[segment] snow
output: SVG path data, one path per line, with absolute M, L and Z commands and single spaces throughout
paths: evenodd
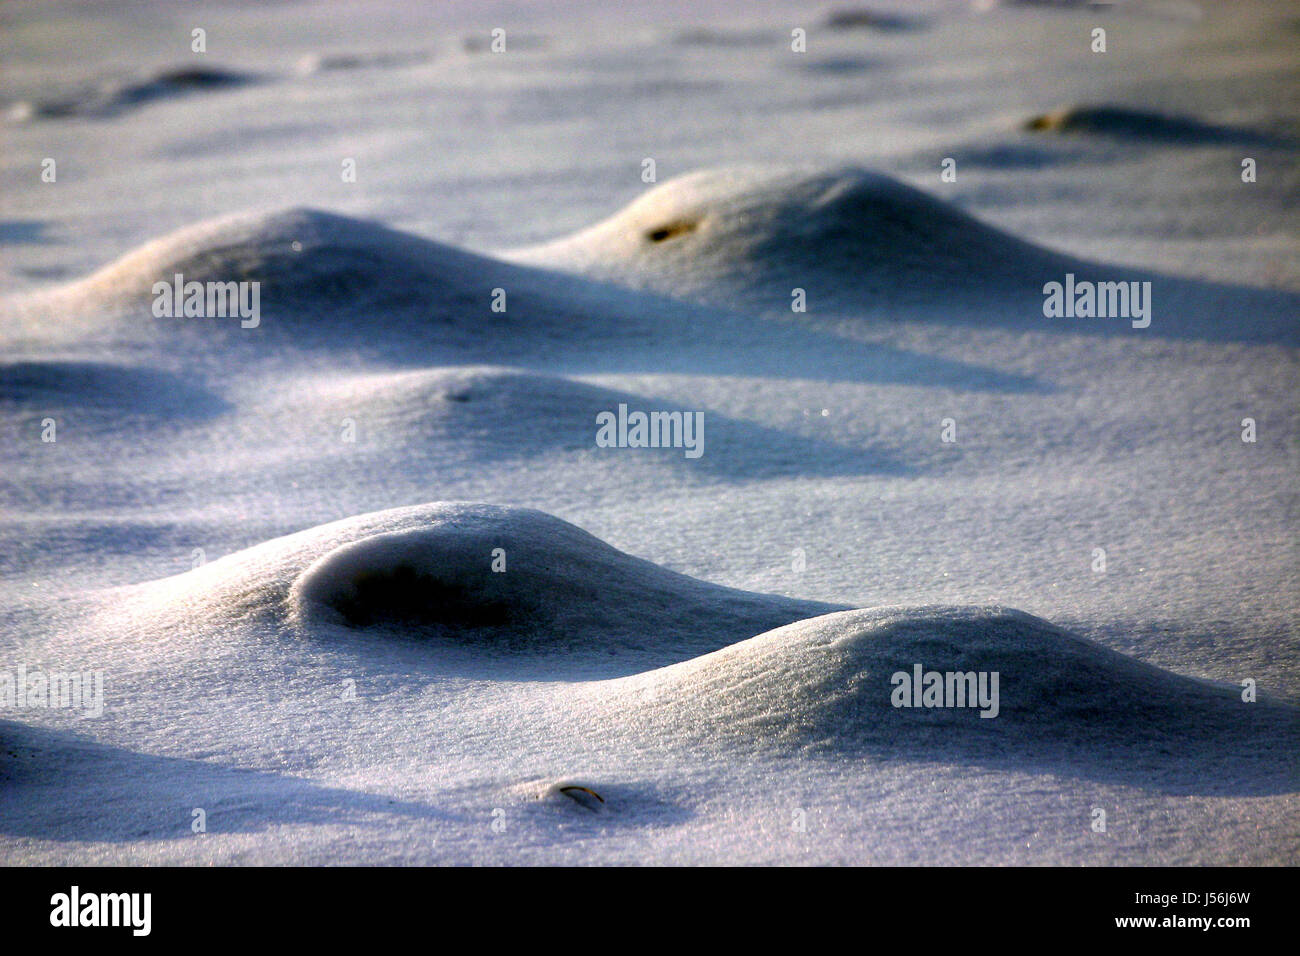
M 743 166 L 688 174 L 658 186 L 609 219 L 578 234 L 514 254 L 521 261 L 577 270 L 592 277 L 732 306 L 740 303 L 757 312 L 791 314 L 791 289 L 804 288 L 813 311 L 867 307 L 886 298 L 891 305 L 942 289 L 951 296 L 955 284 L 988 295 L 1017 280 L 1023 285 L 1062 262 L 982 224 L 951 206 L 886 176 L 857 169 L 802 171 Z
M 880 19 L 772 3 L 710 4 L 670 21 L 656 4 L 400 4 L 350 9 L 94 5 L 59 2 L 11 6 L 0 50 L 6 65 L 0 272 L 0 675 L 103 671 L 104 711 L 0 704 L 0 863 L 563 863 L 1280 864 L 1300 852 L 1298 362 L 1297 176 L 1292 5 L 1126 4 L 1103 10 L 1054 5 L 876 4 Z M 1152 322 L 1043 315 L 1044 284 L 1078 280 L 1151 282 Z M 598 416 L 620 408 L 704 415 L 704 450 L 597 446 Z M 261 321 L 156 315 L 154 283 L 258 281 Z M 998 674 L 999 709 L 893 707 L 894 676 L 922 672 Z M 1098 21 L 1110 34 L 1105 58 L 1088 50 Z M 207 29 L 209 54 L 188 52 L 193 26 Z M 792 28 L 808 30 L 808 54 L 790 52 Z M 489 52 L 496 26 L 508 30 L 508 53 Z

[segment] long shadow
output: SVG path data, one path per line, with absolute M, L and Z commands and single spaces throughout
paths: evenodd
M 7 405 L 37 409 L 42 415 L 63 410 L 74 410 L 82 414 L 107 416 L 115 420 L 123 415 L 207 420 L 230 410 L 231 406 L 222 398 L 188 377 L 155 368 L 71 359 L 0 361 L 0 407 Z
M 569 372 L 662 373 L 698 375 L 758 376 L 770 378 L 953 389 L 957 391 L 990 392 L 1009 394 L 1051 394 L 1056 387 L 1036 377 L 969 362 L 958 361 L 883 344 L 858 341 L 812 325 L 801 325 L 791 320 L 756 319 L 734 314 L 718 318 L 715 313 L 714 327 L 705 334 L 677 335 L 655 347 L 632 351 L 615 347 L 602 356 L 599 367 L 570 359 L 563 363 Z M 898 316 L 882 315 L 887 328 Z M 664 335 L 677 332 L 669 327 Z
M 343 308 L 318 326 L 315 334 L 304 331 L 304 315 L 269 313 L 258 330 L 236 330 L 208 346 L 247 346 L 248 362 L 264 360 L 269 338 L 277 350 L 324 353 L 354 350 L 366 361 L 402 368 L 465 364 L 512 364 L 544 371 L 563 369 L 571 373 L 658 373 L 752 376 L 1013 393 L 1049 393 L 1054 387 L 1031 376 L 847 338 L 822 329 L 706 307 L 642 291 L 631 291 L 555 273 L 545 281 L 559 283 L 554 297 L 522 291 L 511 299 L 510 316 L 486 318 L 480 305 L 443 325 L 427 318 L 427 303 L 388 303 L 382 322 L 376 324 L 373 310 L 359 316 Z M 487 283 L 538 282 L 539 271 L 511 265 L 506 270 L 523 269 L 528 276 L 501 275 Z
M 43 220 L 2 220 L 0 224 L 0 244 L 26 244 L 47 245 L 53 242 L 44 232 L 50 223 Z
M 129 842 L 190 837 L 195 807 L 205 811 L 207 833 L 257 833 L 280 825 L 345 823 L 383 827 L 382 817 L 396 816 L 433 823 L 449 819 L 452 815 L 423 803 L 321 785 L 291 775 L 226 767 L 199 760 L 155 756 L 92 741 L 69 733 L 0 720 L 0 832 L 8 836 L 68 842 Z
M 1154 710 L 1144 716 L 1102 716 L 1067 727 L 1061 726 L 1044 735 L 981 734 L 978 727 L 970 736 L 957 737 L 935 729 L 909 736 L 904 747 L 863 746 L 860 752 L 882 761 L 963 764 L 1004 772 L 1042 773 L 1181 796 L 1253 797 L 1300 793 L 1300 754 L 1294 742 L 1300 738 L 1300 716 L 1288 705 L 1264 702 L 1242 706 L 1236 714 L 1190 706 L 1182 713 Z
M 31 525 L 22 520 L 0 520 L 0 534 L 11 541 L 28 543 L 0 552 L 0 574 L 28 574 L 43 573 L 53 577 L 66 567 L 70 555 L 92 555 L 105 560 L 138 560 L 142 554 L 170 554 L 176 556 L 174 571 L 188 570 L 191 551 L 195 537 L 193 528 L 180 520 L 153 522 L 128 518 L 116 520 L 104 516 L 96 521 L 46 521 L 38 540 L 31 540 Z M 0 491 L 0 501 L 10 504 L 10 494 Z M 26 510 L 15 505 L 13 514 Z M 102 506 L 103 496 L 95 498 Z
M 873 304 L 863 310 L 863 322 L 886 322 L 901 319 L 918 322 L 1086 336 L 1172 339 L 1187 342 L 1300 345 L 1300 293 L 1172 276 L 1156 272 L 1054 256 L 1042 262 L 1033 274 L 1004 280 L 977 300 L 974 296 L 946 295 L 937 287 L 915 290 L 892 310 Z M 1077 307 L 1084 283 L 1091 283 L 1095 302 L 1099 283 L 1151 283 L 1137 287 L 1144 303 L 1149 304 L 1149 326 L 1135 327 L 1147 320 L 1130 308 L 1129 314 L 1094 316 L 1064 315 L 1044 315 L 1048 283 L 1060 283 L 1064 295 L 1067 281 L 1073 283 Z
M 523 622 L 438 621 L 439 608 L 427 606 L 431 596 L 446 597 L 417 583 L 423 589 L 414 597 L 424 604 L 409 611 L 400 603 L 413 601 L 409 593 L 386 599 L 387 618 L 356 626 L 315 620 L 301 631 L 302 636 L 363 668 L 373 677 L 400 680 L 421 674 L 431 680 L 444 677 L 491 682 L 513 681 L 567 684 L 624 677 L 692 659 L 799 620 L 841 610 L 843 606 L 747 592 L 701 582 L 703 593 L 676 594 L 665 590 L 652 618 L 644 602 L 627 613 L 601 596 L 590 599 L 581 594 L 558 594 L 554 597 L 576 611 L 559 623 L 541 613 Z M 486 608 L 485 595 L 476 592 L 459 598 L 474 612 Z M 582 605 L 588 599 L 603 604 L 584 619 Z M 637 600 L 624 590 L 618 600 Z
M 1082 144 L 1071 144 L 1056 141 L 1049 143 L 1038 142 L 1030 143 L 1009 142 L 997 143 L 974 143 L 951 146 L 952 155 L 959 157 L 963 164 L 998 171 L 1014 169 L 1042 169 L 1055 165 L 1081 162 L 1089 158 L 1091 152 Z

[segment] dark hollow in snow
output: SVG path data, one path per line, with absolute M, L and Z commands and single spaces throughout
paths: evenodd
M 454 645 L 490 643 L 503 647 L 605 653 L 615 649 L 645 651 L 666 660 L 714 649 L 783 624 L 829 610 L 828 605 L 736 590 L 689 578 L 619 551 L 568 523 L 536 510 L 484 505 L 442 504 L 425 508 L 421 526 L 366 536 L 328 551 L 298 575 L 288 594 L 291 615 L 300 630 L 325 637 L 333 626 Z
M 690 220 L 677 220 L 651 230 L 646 233 L 648 239 L 653 242 L 660 242 L 695 231 L 698 227 L 698 223 Z

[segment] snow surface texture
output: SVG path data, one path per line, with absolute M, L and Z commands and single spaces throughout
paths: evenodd
M 0 863 L 1289 863 L 1300 853 L 1298 375 L 1297 138 L 1295 4 L 1126 3 L 1103 11 L 1062 5 L 940 3 L 854 8 L 707 5 L 671 23 L 656 4 L 407 5 L 202 11 L 211 53 L 188 54 L 191 7 L 13 6 L 0 48 L 6 62 L 0 328 L 0 671 L 103 671 L 103 715 L 36 706 L 0 708 Z M 1079 280 L 1152 282 L 1152 321 L 1043 317 L 1042 286 L 1069 273 Z M 597 447 L 596 416 L 620 408 L 704 415 L 703 449 Z M 259 281 L 261 319 L 156 317 L 153 283 Z M 999 673 L 999 709 L 894 707 L 894 674 L 923 671 Z M 1111 38 L 1104 59 L 1087 45 L 1099 22 Z M 808 30 L 808 53 L 790 52 L 791 28 Z M 508 52 L 489 52 L 495 26 L 507 28 Z M 1258 182 L 1241 182 L 1242 157 L 1257 159 Z M 957 182 L 939 180 L 941 158 L 957 159 Z M 57 159 L 57 182 L 40 181 L 42 158 Z M 640 181 L 643 158 L 656 158 L 657 184 Z

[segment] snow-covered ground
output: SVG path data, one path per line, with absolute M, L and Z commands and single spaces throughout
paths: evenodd
M 1300 851 L 1300 495 L 1300 206 L 1300 4 L 909 4 L 872 18 L 824 4 L 499 3 L 85 4 L 57 0 L 4 6 L 0 175 L 0 863 L 1293 863 Z M 983 707 L 899 707 L 899 680 L 917 669 L 998 679 Z M 243 314 L 159 315 L 177 274 L 187 283 L 258 283 Z M 1110 317 L 1045 314 L 1044 285 L 1121 283 L 1138 297 Z M 676 447 L 612 447 L 637 411 L 670 413 Z M 41 679 L 77 672 L 103 693 L 72 707 L 42 706 Z

